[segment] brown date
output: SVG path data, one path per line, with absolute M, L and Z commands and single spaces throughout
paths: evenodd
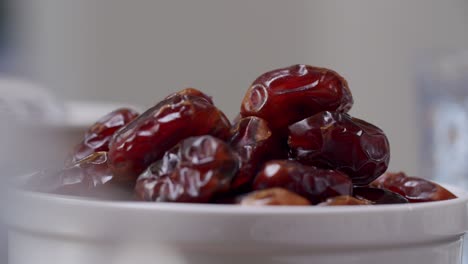
M 275 141 L 273 138 L 273 134 L 265 120 L 257 117 L 247 117 L 239 120 L 237 124 L 234 128 L 233 135 L 230 142 L 231 147 L 239 154 L 241 163 L 239 172 L 234 179 L 231 185 L 231 189 L 238 189 L 252 183 L 253 179 L 261 166 L 274 151 L 276 151 L 275 145 Z
M 299 206 L 306 206 L 311 204 L 307 199 L 285 189 L 279 188 L 270 188 L 272 189 L 267 189 L 253 192 L 241 198 L 239 204 L 246 206 L 276 206 L 280 205 Z
M 337 197 L 329 198 L 324 202 L 317 205 L 322 206 L 340 206 L 359 205 L 369 205 L 373 203 L 369 201 L 364 199 L 360 199 L 350 196 L 339 196 Z
M 154 163 L 138 178 L 136 186 L 136 193 L 139 199 L 147 201 L 169 202 L 204 203 L 210 201 L 215 195 L 228 191 L 231 182 L 238 169 L 239 161 L 236 153 L 230 149 L 229 145 L 214 137 L 207 135 L 208 136 L 192 137 L 188 138 L 182 141 L 164 155 L 163 159 Z
M 286 189 L 306 198 L 314 204 L 324 201 L 328 198 L 336 196 L 352 194 L 352 183 L 348 176 L 340 172 L 326 169 L 321 169 L 311 166 L 307 166 L 291 160 L 274 160 L 266 163 L 254 180 L 253 187 L 254 190 L 260 190 L 278 187 Z
M 403 196 L 411 202 L 413 203 L 420 202 L 426 202 L 446 200 L 452 199 L 456 198 L 456 196 L 441 186 L 428 180 L 420 178 L 414 177 L 408 177 L 403 171 L 398 173 L 386 173 L 370 184 L 373 186 L 379 188 L 383 188 L 399 194 Z
M 363 186 L 368 184 L 387 170 L 390 158 L 390 149 L 388 140 L 383 131 L 377 127 L 362 120 L 355 118 L 343 113 L 331 112 L 326 111 L 317 114 L 294 124 L 289 127 L 289 138 L 288 143 L 291 150 L 291 156 L 303 164 L 339 170 L 350 176 L 355 185 Z
M 107 163 L 107 152 L 96 152 L 74 164 L 74 165 L 58 171 L 45 171 L 32 176 L 28 184 L 28 188 L 34 190 L 64 195 L 68 195 L 88 197 L 112 199 L 128 199 L 131 195 L 132 188 L 125 183 L 119 182 L 111 173 Z
M 109 160 L 112 172 L 118 177 L 135 181 L 139 174 L 145 170 L 150 164 L 160 159 L 166 151 L 174 146 L 180 141 L 191 136 L 212 135 L 227 141 L 230 137 L 230 123 L 224 114 L 208 101 L 205 97 L 197 96 L 190 94 L 174 94 L 148 110 L 126 126 L 117 132 L 110 143 Z
M 353 100 L 352 95 L 348 87 L 346 80 L 334 71 L 328 69 L 315 67 L 308 65 L 294 65 L 289 67 L 275 70 L 265 73 L 258 77 L 253 83 L 247 92 L 243 100 L 241 107 L 241 114 L 243 117 L 248 116 L 257 116 L 263 118 L 270 124 L 273 131 L 278 131 L 282 134 L 286 134 L 288 126 L 294 123 L 312 115 L 326 110 L 331 111 L 346 112 L 353 106 Z
M 86 131 L 83 141 L 75 147 L 74 151 L 67 160 L 66 163 L 69 166 L 83 159 L 96 152 L 105 151 L 109 151 L 109 142 L 116 131 L 127 124 L 138 116 L 137 112 L 131 109 L 126 108 L 122 108 L 114 111 L 101 118 Z
M 373 204 L 391 204 L 408 203 L 408 200 L 404 197 L 397 193 L 392 192 L 388 190 L 384 189 L 369 187 L 354 187 L 353 192 L 354 196 L 359 199 L 364 199 L 369 201 Z

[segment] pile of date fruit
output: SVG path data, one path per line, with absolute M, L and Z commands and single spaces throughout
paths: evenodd
M 258 77 L 248 90 L 242 102 L 240 113 L 232 124 L 214 104 L 211 97 L 196 89 L 188 88 L 170 95 L 142 114 L 127 108 L 118 109 L 102 118 L 87 131 L 82 142 L 76 146 L 63 169 L 38 173 L 31 178 L 30 185 L 36 190 L 84 197 L 162 202 L 233 204 L 248 205 L 362 205 L 428 202 L 457 198 L 452 193 L 433 182 L 399 173 L 386 172 L 390 159 L 389 141 L 381 129 L 363 120 L 351 116 L 347 113 L 353 105 L 353 98 L 345 79 L 333 70 L 305 65 L 294 65 L 265 73 Z

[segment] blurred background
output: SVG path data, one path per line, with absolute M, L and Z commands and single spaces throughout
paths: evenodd
M 467 182 L 465 159 L 468 155 L 468 78 L 468 10 L 468 0 L 424 0 L 288 1 L 266 0 L 236 1 L 200 0 L 194 1 L 94 0 L 0 0 L 0 89 L 3 102 L 12 97 L 12 89 L 22 96 L 33 95 L 39 86 L 42 94 L 49 93 L 43 101 L 56 105 L 42 108 L 46 113 L 41 119 L 68 122 L 67 115 L 78 119 L 74 124 L 73 136 L 61 139 L 60 144 L 45 141 L 25 143 L 19 136 L 9 137 L 21 141 L 17 156 L 23 157 L 24 151 L 31 150 L 26 160 L 34 160 L 35 154 L 31 149 L 42 150 L 54 145 L 64 146 L 51 152 L 46 162 L 59 160 L 71 142 L 78 140 L 83 128 L 116 104 L 129 104 L 142 108 L 151 106 L 171 92 L 190 86 L 198 88 L 213 96 L 217 105 L 231 118 L 237 114 L 242 97 L 252 81 L 263 72 L 293 64 L 302 63 L 332 68 L 347 78 L 355 99 L 352 114 L 377 125 L 386 132 L 392 147 L 391 170 L 404 170 L 412 175 L 436 178 L 446 182 Z M 3 148 L 1 158 L 8 161 L 12 150 Z M 39 118 L 35 109 L 25 120 Z M 20 166 L 24 171 L 35 168 L 22 162 Z M 2 130 L 11 129 L 2 121 Z M 54 131 L 54 141 L 61 132 Z

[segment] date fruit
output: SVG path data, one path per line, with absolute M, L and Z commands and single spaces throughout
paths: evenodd
M 294 124 L 289 127 L 289 138 L 288 143 L 291 150 L 291 156 L 303 164 L 338 170 L 350 176 L 354 185 L 364 186 L 368 184 L 385 172 L 388 166 L 390 158 L 390 149 L 388 140 L 383 131 L 377 127 L 362 120 L 352 117 L 347 114 L 334 112 L 329 112 L 325 111 L 303 120 Z
M 243 117 L 250 116 L 257 116 L 263 118 L 271 125 L 271 129 L 286 134 L 288 126 L 294 123 L 312 115 L 326 110 L 331 111 L 346 112 L 353 106 L 353 99 L 346 80 L 334 71 L 328 69 L 315 67 L 308 65 L 294 65 L 289 67 L 275 70 L 265 73 L 258 77 L 253 83 L 247 92 L 242 102 L 241 109 L 241 114 Z
M 337 171 L 325 169 L 321 169 L 311 166 L 307 166 L 291 160 L 276 160 L 267 162 L 255 178 L 253 185 L 253 190 L 262 190 L 277 187 L 284 188 L 308 199 L 311 203 L 316 204 L 324 201 L 328 198 L 343 195 L 352 195 L 352 183 L 349 177 L 342 173 Z
M 105 151 L 109 151 L 109 143 L 115 132 L 136 118 L 139 114 L 134 110 L 126 108 L 122 108 L 114 111 L 101 118 L 86 131 L 83 141 L 76 146 L 72 154 L 65 163 L 69 166 L 83 159 L 96 152 Z
M 209 96 L 202 92 L 197 89 L 193 88 L 186 88 L 182 90 L 172 94 L 166 97 L 165 99 L 169 99 L 175 96 L 180 96 L 184 97 L 191 96 L 199 97 L 204 99 L 211 104 L 214 105 L 212 98 L 212 97 Z
M 176 146 L 166 153 L 162 159 L 154 163 L 138 178 L 136 186 L 136 193 L 139 199 L 147 201 L 170 202 L 203 203 L 209 202 L 215 195 L 228 191 L 232 180 L 238 170 L 239 162 L 237 154 L 224 142 L 212 136 L 207 135 L 198 137 L 191 137 L 182 141 Z
M 375 188 L 371 187 L 355 187 L 353 190 L 354 196 L 359 199 L 364 199 L 369 201 L 375 204 L 391 204 L 408 203 L 408 200 L 404 197 L 397 193 L 384 189 Z
M 126 126 L 117 132 L 110 143 L 109 159 L 112 172 L 118 177 L 136 180 L 139 174 L 145 170 L 149 165 L 158 160 L 163 156 L 165 152 L 182 140 L 191 136 L 212 135 L 227 141 L 230 137 L 230 122 L 222 112 L 209 102 L 205 97 L 188 94 L 175 94 L 148 110 Z
M 276 150 L 275 145 L 275 141 L 273 138 L 273 134 L 265 120 L 257 117 L 247 117 L 239 120 L 237 124 L 234 128 L 233 135 L 230 142 L 231 147 L 239 154 L 241 163 L 239 172 L 234 179 L 231 185 L 231 189 L 236 189 L 241 188 L 249 184 L 251 184 L 259 169 L 271 154 Z
M 306 206 L 311 204 L 307 199 L 287 190 L 280 188 L 270 188 L 272 189 L 267 189 L 253 192 L 245 196 L 240 200 L 239 204 L 246 206 L 276 206 L 280 205 L 301 206 Z
M 427 180 L 421 178 L 413 177 L 408 177 L 404 172 L 399 172 L 397 173 L 386 173 L 373 182 L 371 185 L 378 188 L 383 188 L 399 194 L 403 196 L 411 202 L 413 203 L 420 202 L 426 202 L 446 200 L 452 199 L 456 198 L 456 196 L 441 186 L 437 184 Z
M 369 201 L 364 199 L 360 199 L 350 196 L 339 196 L 337 197 L 329 198 L 324 202 L 317 205 L 322 206 L 339 206 L 358 205 L 369 205 L 373 203 Z
M 29 189 L 58 194 L 98 198 L 122 199 L 130 197 L 132 188 L 129 187 L 127 183 L 118 182 L 112 174 L 107 163 L 107 152 L 97 152 L 79 161 L 70 167 L 56 171 L 45 171 L 32 176 L 28 184 Z

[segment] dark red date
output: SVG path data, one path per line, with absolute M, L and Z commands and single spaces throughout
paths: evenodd
M 241 163 L 239 172 L 234 179 L 230 187 L 235 190 L 244 187 L 249 184 L 251 184 L 259 169 L 267 159 L 277 149 L 273 134 L 265 120 L 257 117 L 247 117 L 239 120 L 237 124 L 234 128 L 233 135 L 230 142 L 231 147 L 239 154 Z
M 28 188 L 34 190 L 58 194 L 98 198 L 115 199 L 126 199 L 130 197 L 133 189 L 125 182 L 119 182 L 112 174 L 107 163 L 107 152 L 96 152 L 78 162 L 72 166 L 58 171 L 45 171 L 32 176 L 28 184 Z
M 359 199 L 369 200 L 373 204 L 391 204 L 408 203 L 408 200 L 404 197 L 398 194 L 385 189 L 374 188 L 370 187 L 355 187 L 353 190 L 354 196 Z
M 191 94 L 174 94 L 148 110 L 136 119 L 116 133 L 110 144 L 109 159 L 112 172 L 118 177 L 136 180 L 139 174 L 145 170 L 150 164 L 160 159 L 166 151 L 176 145 L 180 141 L 191 136 L 208 135 L 212 135 L 224 140 L 229 140 L 230 136 L 230 122 L 223 113 L 209 102 L 205 97 L 195 96 Z
M 305 119 L 290 126 L 288 143 L 291 150 L 291 156 L 303 164 L 339 170 L 350 176 L 354 184 L 362 186 L 367 185 L 387 170 L 390 159 L 390 149 L 388 140 L 383 131 L 377 127 L 362 120 L 355 118 L 343 113 L 331 112 L 326 111 Z
M 369 205 L 373 203 L 369 201 L 364 199 L 360 199 L 350 196 L 339 196 L 337 197 L 329 198 L 324 202 L 317 205 L 322 206 L 343 206 L 362 205 Z
M 139 178 L 136 185 L 136 193 L 139 199 L 147 201 L 170 202 L 203 203 L 208 202 L 216 195 L 228 191 L 232 180 L 238 170 L 239 162 L 237 154 L 231 150 L 229 146 L 221 140 L 211 136 L 189 137 L 176 146 L 165 154 L 161 160 L 151 165 Z
M 287 205 L 292 206 L 307 206 L 311 204 L 307 199 L 285 189 L 279 188 L 272 188 L 253 192 L 243 197 L 242 197 L 239 203 L 245 206 L 283 206 Z
M 413 203 L 422 202 L 428 202 L 455 199 L 456 196 L 441 186 L 437 184 L 427 180 L 421 178 L 413 177 L 408 177 L 403 171 L 398 173 L 386 173 L 373 182 L 371 185 L 378 188 L 383 188 L 399 194 L 403 196 L 411 202 Z
M 348 176 L 340 172 L 326 169 L 321 169 L 311 166 L 305 166 L 295 161 L 287 160 L 276 160 L 267 162 L 254 180 L 253 189 L 258 190 L 267 189 L 277 187 L 284 188 L 308 199 L 311 203 L 316 204 L 324 201 L 328 198 L 336 196 L 352 194 L 352 183 Z
M 101 118 L 86 131 L 83 141 L 76 146 L 71 156 L 67 159 L 66 164 L 69 166 L 83 159 L 96 152 L 105 151 L 109 151 L 109 142 L 116 131 L 135 119 L 139 115 L 136 111 L 126 108 L 118 109 Z
M 265 73 L 257 78 L 253 83 L 244 98 L 241 107 L 241 116 L 257 116 L 266 120 L 271 125 L 271 129 L 286 134 L 288 126 L 307 117 L 322 111 L 331 111 L 346 112 L 353 106 L 353 100 L 352 95 L 348 87 L 346 80 L 334 71 L 328 69 L 315 67 L 307 65 L 294 65 L 289 67 L 275 70 Z

